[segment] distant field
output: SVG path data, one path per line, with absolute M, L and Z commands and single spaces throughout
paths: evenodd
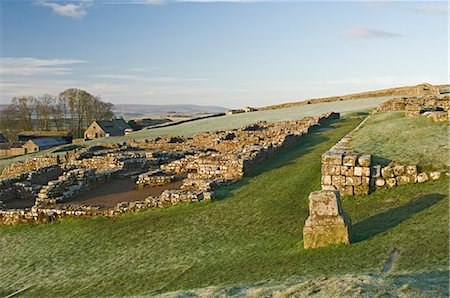
M 448 122 L 437 123 L 425 117 L 405 117 L 403 112 L 388 112 L 376 114 L 369 119 L 364 127 L 356 133 L 353 138 L 353 143 L 355 151 L 362 153 L 370 153 L 375 155 L 380 161 L 379 157 L 386 158 L 383 162 L 396 161 L 403 164 L 413 164 L 418 165 L 425 169 L 441 169 L 450 167 L 450 146 L 448 138 L 450 132 Z
M 292 276 L 309 279 L 347 275 L 380 274 L 393 248 L 397 247 L 401 251 L 390 273 L 400 275 L 404 272 L 413 272 L 426 283 L 430 280 L 442 286 L 449 259 L 449 237 L 448 180 L 446 176 L 437 181 L 399 187 L 388 190 L 380 190 L 366 197 L 346 197 L 342 205 L 353 221 L 354 243 L 348 246 L 337 246 L 306 251 L 302 247 L 302 229 L 308 214 L 308 193 L 320 189 L 321 173 L 321 155 L 358 124 L 359 118 L 331 121 L 323 127 L 332 129 L 316 129 L 292 147 L 284 150 L 255 169 L 238 183 L 218 190 L 216 200 L 205 203 L 183 204 L 172 207 L 127 214 L 114 218 L 92 218 L 84 220 L 67 220 L 44 225 L 21 225 L 0 228 L 0 297 L 27 288 L 20 296 L 31 297 L 92 297 L 145 295 L 149 296 L 178 290 L 238 284 L 250 284 L 264 280 L 284 280 Z M 227 293 L 239 295 L 239 290 L 232 286 Z M 320 285 L 311 288 L 312 292 L 320 290 Z M 414 282 L 409 290 L 417 287 Z M 357 278 L 348 283 L 359 282 Z
M 242 127 L 260 121 L 276 122 L 280 121 L 300 119 L 306 116 L 317 116 L 331 111 L 344 113 L 370 109 L 393 97 L 379 97 L 377 98 L 365 98 L 365 99 L 307 105 L 298 106 L 282 109 L 259 111 L 249 113 L 218 117 L 198 120 L 173 126 L 150 129 L 146 129 L 131 133 L 128 136 L 104 138 L 81 143 L 77 145 L 92 145 L 110 142 L 117 143 L 132 139 L 138 140 L 149 139 L 166 135 L 180 135 L 191 136 L 199 132 L 232 129 Z M 0 159 L 0 171 L 2 171 L 5 165 L 18 161 L 33 157 L 37 157 L 52 153 L 57 147 L 34 154 L 5 159 Z

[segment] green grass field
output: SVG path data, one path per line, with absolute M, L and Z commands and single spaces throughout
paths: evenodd
M 448 122 L 437 123 L 425 117 L 405 117 L 403 112 L 387 112 L 373 115 L 366 123 L 363 128 L 354 134 L 352 142 L 355 150 L 360 153 L 371 153 L 383 163 L 387 163 L 391 161 L 396 161 L 402 164 L 411 164 L 418 165 L 427 170 L 436 169 L 448 169 L 450 166 L 450 144 L 448 138 L 450 132 Z
M 331 130 L 319 129 L 304 137 L 302 141 L 259 166 L 242 180 L 217 192 L 218 198 L 208 203 L 184 204 L 169 208 L 124 215 L 113 219 L 97 218 L 82 220 L 67 220 L 44 225 L 21 225 L 0 228 L 0 296 L 25 288 L 21 295 L 31 297 L 153 295 L 166 292 L 211 286 L 253 283 L 264 280 L 282 280 L 294 276 L 305 278 L 354 274 L 380 273 L 392 249 L 398 247 L 400 254 L 392 269 L 392 273 L 411 272 L 440 272 L 447 269 L 449 258 L 449 196 L 449 179 L 445 176 L 438 181 L 417 185 L 402 186 L 391 190 L 380 190 L 366 197 L 351 197 L 343 199 L 343 207 L 353 220 L 354 242 L 349 246 L 338 246 L 306 251 L 302 247 L 302 226 L 308 215 L 308 193 L 320 189 L 320 156 L 357 125 L 360 119 L 334 120 Z
M 347 101 L 305 105 L 282 109 L 251 112 L 253 113 L 239 114 L 198 120 L 173 126 L 163 127 L 152 129 L 146 129 L 132 133 L 126 136 L 105 138 L 84 142 L 79 144 L 80 146 L 95 145 L 107 142 L 117 143 L 132 139 L 138 140 L 151 139 L 159 136 L 170 135 L 180 135 L 191 136 L 198 132 L 224 130 L 238 128 L 260 121 L 265 121 L 272 122 L 301 119 L 306 116 L 317 116 L 327 112 L 351 112 L 373 108 L 382 102 L 393 97 L 378 97 Z M 43 156 L 47 154 L 53 154 L 53 151 L 58 150 L 59 147 L 46 150 L 36 153 L 12 158 L 0 159 L 0 171 L 2 171 L 5 165 L 18 161 L 24 160 L 28 158 Z

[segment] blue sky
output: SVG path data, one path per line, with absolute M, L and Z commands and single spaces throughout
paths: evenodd
M 0 104 L 8 103 L 13 96 L 55 94 L 69 87 L 81 88 L 114 103 L 157 104 L 176 104 L 187 103 L 233 107 L 256 106 L 405 85 L 448 82 L 448 2 L 414 1 L 357 1 L 341 2 L 273 1 L 201 1 L 106 1 L 1 1 L 1 57 Z

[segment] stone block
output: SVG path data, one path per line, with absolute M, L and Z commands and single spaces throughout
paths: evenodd
M 406 166 L 405 169 L 405 173 L 409 175 L 416 175 L 418 173 L 417 166 Z
M 341 166 L 337 165 L 333 165 L 323 164 L 322 167 L 322 175 L 327 175 L 336 176 L 341 174 Z
M 398 165 L 393 167 L 393 171 L 395 176 L 400 176 L 404 174 L 405 172 L 405 167 L 401 165 Z
M 371 163 L 371 155 L 364 154 L 366 155 L 362 155 L 358 157 L 358 164 L 363 167 L 370 167 Z
M 354 176 L 354 167 L 345 166 L 341 166 L 341 175 L 348 176 Z
M 431 173 L 430 171 L 429 176 L 432 180 L 436 180 L 440 178 L 441 174 L 440 172 L 436 171 L 432 172 Z
M 361 177 L 354 176 L 352 177 L 346 177 L 346 183 L 344 184 L 353 186 L 357 185 L 361 185 L 362 179 Z
M 376 179 L 375 183 L 376 187 L 380 188 L 385 186 L 386 182 L 385 179 L 384 179 L 380 177 Z
M 395 187 L 397 183 L 396 179 L 394 178 L 387 178 L 386 181 L 386 186 L 389 188 Z
M 332 176 L 332 185 L 336 186 L 338 188 L 345 185 L 345 176 Z
M 326 175 L 322 176 L 322 184 L 325 185 L 331 185 L 332 183 L 332 176 L 330 175 Z
M 305 249 L 324 247 L 336 244 L 349 244 L 351 240 L 351 220 L 341 207 L 340 195 L 338 191 L 333 191 L 323 190 L 321 191 L 314 192 L 309 195 L 309 216 L 305 223 L 303 230 L 303 240 Z
M 371 171 L 370 172 L 370 167 L 362 167 L 362 176 L 366 177 L 370 177 Z
M 386 166 L 388 167 L 385 167 L 381 169 L 381 173 L 382 177 L 386 179 L 387 178 L 393 178 L 394 176 L 394 172 L 392 167 Z
M 342 157 L 343 159 L 342 153 L 341 153 L 329 151 L 322 155 L 322 162 L 323 164 L 342 165 Z
M 423 183 L 427 181 L 428 181 L 428 175 L 425 173 L 421 173 L 417 175 L 417 182 L 419 183 Z
M 355 155 L 346 155 L 344 156 L 343 157 L 343 164 L 344 166 L 353 167 L 356 165 L 357 161 L 357 156 Z
M 362 176 L 363 172 L 363 168 L 358 166 L 359 167 L 355 167 L 354 170 L 354 175 L 357 176 Z
M 397 183 L 397 185 L 405 185 L 410 183 L 410 181 L 408 177 L 404 175 L 400 175 L 402 176 L 398 176 L 396 177 Z

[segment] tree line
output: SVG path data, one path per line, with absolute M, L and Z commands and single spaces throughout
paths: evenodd
M 4 133 L 10 140 L 16 139 L 17 135 L 22 131 L 70 131 L 76 137 L 82 137 L 84 131 L 92 121 L 100 119 L 111 119 L 114 115 L 112 109 L 114 107 L 112 103 L 102 101 L 99 96 L 94 96 L 84 90 L 73 88 L 64 91 L 55 96 L 48 94 L 36 97 L 32 96 L 28 96 L 14 97 L 9 105 L 0 112 L 0 133 Z

